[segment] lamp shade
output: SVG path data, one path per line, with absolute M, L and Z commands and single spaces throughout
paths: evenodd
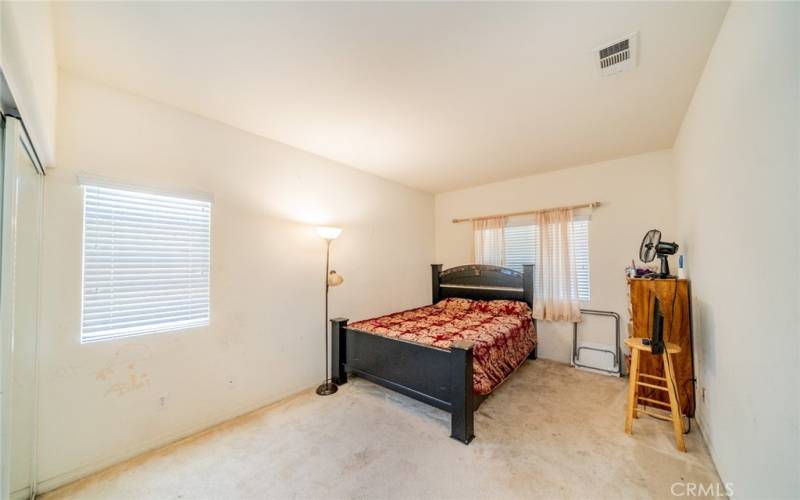
M 326 226 L 320 226 L 316 228 L 318 235 L 326 240 L 333 240 L 337 238 L 341 233 L 342 229 L 338 227 Z
M 328 276 L 327 283 L 329 287 L 333 287 L 341 285 L 344 281 L 343 277 L 334 270 L 331 270 Z

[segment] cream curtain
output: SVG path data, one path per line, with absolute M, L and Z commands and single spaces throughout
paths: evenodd
M 579 322 L 581 318 L 578 294 L 576 264 L 570 240 L 570 225 L 573 219 L 573 209 L 555 209 L 534 214 L 535 222 L 539 228 L 539 261 L 536 265 L 533 317 L 541 320 Z
M 482 219 L 473 221 L 473 236 L 472 259 L 473 263 L 503 266 L 505 265 L 505 234 L 504 229 L 507 222 L 507 217 L 498 217 L 496 218 Z

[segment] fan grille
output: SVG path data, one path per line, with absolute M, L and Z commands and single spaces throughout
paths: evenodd
M 661 235 L 660 231 L 653 229 L 645 234 L 640 247 L 640 260 L 645 263 L 653 261 L 656 255 L 657 247 L 660 241 Z

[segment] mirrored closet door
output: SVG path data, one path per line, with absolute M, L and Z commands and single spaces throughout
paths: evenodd
M 42 218 L 43 174 L 20 120 L 6 116 L 3 125 L 2 206 L 2 266 L 0 270 L 0 333 L 2 337 L 2 392 L 0 404 L 2 424 L 3 482 L 2 498 L 30 498 L 35 492 L 35 461 L 37 419 L 37 371 L 39 284 L 39 264 Z

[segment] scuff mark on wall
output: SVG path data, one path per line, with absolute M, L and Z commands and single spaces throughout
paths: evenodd
M 95 372 L 95 380 L 102 382 L 111 381 L 113 382 L 105 392 L 105 396 L 113 394 L 121 396 L 134 391 L 150 387 L 150 378 L 147 372 L 137 370 L 136 363 L 147 361 L 150 357 L 150 347 L 140 344 L 131 344 L 117 350 L 114 354 L 100 369 Z
M 122 396 L 133 391 L 145 388 L 149 388 L 150 384 L 150 379 L 147 373 L 136 374 L 135 367 L 132 363 L 129 367 L 128 379 L 124 382 L 120 381 L 115 383 L 106 391 L 105 395 L 115 394 L 118 396 Z

